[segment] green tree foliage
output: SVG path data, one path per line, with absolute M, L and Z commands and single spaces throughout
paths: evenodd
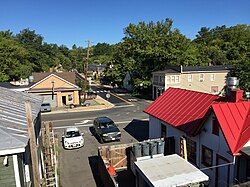
M 136 77 L 134 77 L 134 87 L 140 90 L 140 81 L 146 87 L 150 86 L 151 81 L 152 71 L 163 70 L 166 65 L 170 64 L 181 65 L 188 65 L 193 64 L 197 61 L 196 56 L 197 50 L 190 40 L 180 33 L 179 29 L 172 29 L 173 20 L 169 19 L 159 22 L 151 22 L 147 23 L 143 22 L 138 23 L 137 25 L 131 24 L 124 30 L 125 36 L 122 42 L 119 46 L 118 54 L 114 55 L 119 58 L 117 61 L 119 64 L 121 55 L 122 53 L 125 59 L 122 59 L 122 63 L 128 70 L 131 69 L 136 72 Z
M 211 65 L 235 65 L 234 75 L 240 78 L 240 87 L 249 90 L 250 44 L 250 26 L 246 25 L 238 25 L 230 27 L 220 26 L 211 29 L 206 27 L 202 27 L 194 40 L 187 39 L 178 29 L 172 29 L 173 22 L 170 18 L 162 21 L 145 23 L 140 21 L 138 24 L 129 24 L 124 30 L 125 35 L 121 42 L 116 44 L 98 43 L 90 48 L 90 63 L 103 64 L 107 66 L 105 74 L 111 81 L 119 85 L 122 81 L 128 72 L 133 72 L 133 78 L 131 82 L 137 91 L 141 91 L 142 85 L 144 89 L 149 88 L 150 91 L 152 72 L 162 70 L 168 65 L 198 66 Z M 33 72 L 38 72 L 49 71 L 49 69 L 61 64 L 65 70 L 77 69 L 80 73 L 84 71 L 86 60 L 86 48 L 78 47 L 75 45 L 70 49 L 63 45 L 50 44 L 43 42 L 43 37 L 33 30 L 25 29 L 14 35 L 10 30 L 4 31 L 0 31 L 0 81 L 5 81 L 13 79 L 27 78 Z
M 0 81 L 2 82 L 6 81 L 10 79 L 16 79 L 25 78 L 30 74 L 32 69 L 32 65 L 29 63 L 27 59 L 28 51 L 24 48 L 17 42 L 10 37 L 9 36 L 5 38 L 0 33 Z

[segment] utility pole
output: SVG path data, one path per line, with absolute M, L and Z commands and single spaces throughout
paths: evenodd
M 32 166 L 34 178 L 34 187 L 40 187 L 40 178 L 38 164 L 37 146 L 36 141 L 34 126 L 32 118 L 32 114 L 31 105 L 30 101 L 25 101 L 25 106 L 27 122 L 28 130 L 29 139 L 30 147 L 31 158 L 32 162 Z
M 89 59 L 90 45 L 90 40 L 88 40 L 88 45 L 87 54 L 85 66 L 85 73 L 84 88 L 84 103 L 86 100 L 86 91 L 87 85 L 88 71 L 88 63 Z

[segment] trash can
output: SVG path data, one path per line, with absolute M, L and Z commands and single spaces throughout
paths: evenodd
M 143 156 L 142 155 L 141 144 L 137 143 L 138 144 L 134 144 L 132 147 L 132 150 L 136 158 L 139 157 Z
M 143 142 L 142 144 L 141 142 L 142 148 L 142 156 L 149 156 L 149 144 L 145 142 Z
M 160 139 L 157 143 L 157 154 L 164 154 L 164 150 L 165 142 L 161 140 Z
M 151 155 L 156 155 L 157 153 L 157 142 L 153 141 L 151 142 L 149 142 L 150 148 L 150 155 L 153 156 Z

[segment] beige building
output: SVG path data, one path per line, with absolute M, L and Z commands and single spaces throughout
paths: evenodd
M 79 105 L 80 103 L 79 98 L 79 91 L 82 89 L 75 84 L 76 77 L 76 73 L 74 72 L 54 72 L 52 73 L 33 73 L 32 75 L 35 83 L 33 84 L 27 92 L 42 95 L 44 98 L 44 103 L 50 103 L 52 107 L 60 107 L 73 104 L 74 105 Z
M 189 66 L 185 67 L 181 66 L 180 67 L 172 66 L 165 70 L 161 71 L 153 72 L 153 99 L 155 99 L 161 95 L 164 91 L 170 87 L 179 88 L 196 91 L 213 94 L 223 94 L 223 89 L 226 83 L 226 79 L 229 73 L 234 67 L 230 65 L 222 65 L 220 66 Z

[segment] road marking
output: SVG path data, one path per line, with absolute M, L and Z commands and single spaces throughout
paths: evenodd
M 129 104 L 130 105 L 135 106 L 135 105 L 128 101 L 118 96 L 117 95 L 110 92 L 110 94 L 114 96 L 115 97 L 119 98 L 121 100 Z
M 84 121 L 80 121 L 79 123 L 74 123 L 75 125 L 79 125 L 88 123 L 89 122 L 93 120 L 82 120 Z
M 50 120 L 52 121 L 48 120 L 48 121 L 53 122 L 61 122 L 64 121 L 62 122 L 67 121 L 82 120 L 93 120 L 94 118 L 93 119 L 87 118 L 71 118 L 73 119 L 68 119 L 54 120 Z
M 75 123 L 75 125 L 67 126 L 66 126 L 53 127 L 53 129 L 63 129 L 73 127 L 90 127 L 94 125 L 92 123 L 86 124 L 79 124 Z M 131 123 L 130 122 L 132 121 L 123 121 L 119 122 L 114 122 L 117 124 Z M 149 120 L 149 118 L 144 118 L 146 119 L 141 119 L 139 120 L 146 121 L 144 120 Z
M 120 106 L 115 106 L 112 108 L 120 108 L 129 107 L 133 107 L 135 105 L 122 105 Z

